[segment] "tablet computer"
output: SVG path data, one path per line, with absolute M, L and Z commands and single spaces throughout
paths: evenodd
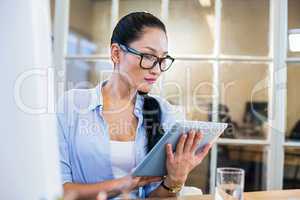
M 220 123 L 197 121 L 176 121 L 172 127 L 166 131 L 166 132 L 163 136 L 158 142 L 132 172 L 132 176 L 165 176 L 167 173 L 165 164 L 166 162 L 166 154 L 165 145 L 168 143 L 172 144 L 173 151 L 175 151 L 177 143 L 181 135 L 190 131 L 191 130 L 195 130 L 199 131 L 203 134 L 203 138 L 199 143 L 196 152 L 202 149 L 206 144 L 210 143 L 214 143 L 227 127 L 227 123 Z

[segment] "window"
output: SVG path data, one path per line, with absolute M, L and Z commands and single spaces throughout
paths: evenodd
M 288 28 L 289 30 L 294 29 L 300 29 L 300 12 L 299 14 L 300 5 L 299 1 L 295 0 L 288 0 Z M 300 56 L 300 52 L 290 52 L 289 50 L 288 55 L 290 57 L 298 57 Z
M 286 138 L 285 160 L 284 171 L 284 180 L 283 187 L 291 189 L 294 188 L 299 188 L 299 184 L 300 179 L 299 170 L 299 155 L 300 143 L 300 113 L 299 92 L 299 84 L 298 82 L 300 78 L 300 62 L 297 64 L 289 64 L 287 72 L 288 81 L 287 86 L 287 122 L 285 138 Z
M 166 22 L 169 40 L 169 46 L 170 52 L 177 55 L 204 54 L 212 54 L 214 45 L 214 22 L 215 18 L 214 9 L 214 4 L 212 0 L 210 5 L 205 5 L 201 4 L 198 0 L 170 0 L 169 3 L 168 16 Z M 182 12 L 183 9 L 186 12 Z
M 268 44 L 269 22 L 269 0 L 237 0 L 222 0 L 222 9 L 221 32 L 221 50 L 222 54 L 231 55 L 263 56 L 267 56 L 269 52 Z
M 209 110 L 211 109 L 213 85 L 212 80 L 212 63 L 205 63 L 197 61 L 176 61 L 172 66 L 169 71 L 163 74 L 164 86 L 164 97 L 170 102 L 175 105 L 179 105 L 183 107 L 188 120 L 199 120 L 208 121 L 210 116 Z
M 287 106 L 286 119 L 285 142 L 284 167 L 283 182 L 283 188 L 291 189 L 295 188 L 299 188 L 299 179 L 300 181 L 299 172 L 299 154 L 298 154 L 300 147 L 300 117 L 299 113 L 300 109 L 300 104 L 298 100 L 299 87 L 298 81 L 300 77 L 300 52 L 295 52 L 287 51 L 287 55 L 288 57 L 286 61 L 287 73 L 287 92 L 286 96 Z M 288 3 L 288 20 L 287 18 L 288 29 L 300 29 L 300 14 L 298 11 L 300 7 L 300 2 L 296 0 L 289 0 Z
M 267 64 L 249 64 L 234 62 L 236 63 L 225 63 L 221 64 L 220 75 L 220 106 L 225 107 L 222 109 L 220 108 L 219 120 L 229 123 L 230 128 L 222 136 L 226 138 L 251 139 L 267 139 L 268 130 L 266 129 L 268 120 L 268 75 L 269 73 Z
M 192 120 L 221 121 L 229 123 L 230 127 L 217 142 L 210 155 L 190 176 L 187 185 L 199 186 L 205 193 L 213 192 L 216 171 L 216 167 L 225 166 L 239 167 L 246 170 L 246 191 L 270 189 L 277 189 L 282 187 L 289 188 L 299 176 L 289 174 L 297 155 L 293 154 L 300 145 L 300 141 L 291 141 L 291 131 L 298 119 L 297 84 L 299 71 L 300 54 L 289 52 L 283 48 L 272 48 L 279 41 L 286 45 L 284 35 L 289 31 L 284 29 L 300 28 L 300 2 L 296 0 L 250 0 L 156 0 L 152 1 L 142 0 L 71 0 L 70 5 L 69 28 L 69 38 L 63 44 L 68 51 L 64 58 L 66 60 L 67 80 L 74 83 L 87 81 L 93 85 L 108 76 L 112 69 L 109 54 L 110 38 L 112 30 L 117 20 L 128 12 L 142 10 L 148 11 L 154 14 L 164 21 L 167 27 L 169 42 L 169 51 L 176 59 L 171 69 L 162 75 L 159 82 L 152 92 L 166 98 L 169 102 L 182 108 L 185 112 L 186 118 Z M 286 131 L 286 139 L 284 143 L 278 138 L 274 137 L 275 130 L 273 126 L 276 121 L 278 114 L 287 116 L 286 130 L 279 129 L 282 138 Z M 286 77 L 287 81 L 287 94 L 279 92 L 275 82 Z M 275 127 L 284 127 L 284 120 L 279 120 Z M 271 157 L 280 151 L 286 157 L 279 155 L 276 160 Z M 275 77 L 274 69 L 283 68 Z M 287 72 L 281 64 L 288 62 Z M 273 54 L 279 57 L 280 62 L 273 58 Z M 286 61 L 283 57 L 285 52 L 288 57 Z M 287 111 L 285 107 L 283 101 L 287 101 Z M 284 15 L 288 7 L 288 16 Z M 276 178 L 274 170 L 279 173 Z M 284 27 L 284 23 L 288 23 L 288 27 Z M 284 177 L 279 175 L 282 170 Z M 281 7 L 286 6 L 286 10 Z
M 236 167 L 241 168 L 245 170 L 245 191 L 253 191 L 266 190 L 266 167 L 267 149 L 260 145 L 251 145 L 247 146 L 243 145 L 218 145 L 218 154 L 217 167 Z

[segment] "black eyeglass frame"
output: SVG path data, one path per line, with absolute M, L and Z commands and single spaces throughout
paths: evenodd
M 161 58 L 155 55 L 146 53 L 143 53 L 135 49 L 119 43 L 120 48 L 124 51 L 135 55 L 140 56 L 140 63 L 139 63 L 141 68 L 144 69 L 152 69 L 157 65 L 155 64 L 159 63 L 159 67 L 162 73 L 168 70 L 172 65 L 175 60 L 176 59 L 168 55 L 164 57 Z M 145 55 L 147 55 L 152 56 L 156 58 L 156 60 L 150 68 L 142 66 L 142 62 Z M 171 61 L 170 65 L 165 69 L 162 69 L 161 64 L 164 59 L 170 59 Z

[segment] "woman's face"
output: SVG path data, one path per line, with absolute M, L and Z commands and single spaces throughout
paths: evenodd
M 141 57 L 127 52 L 121 51 L 119 55 L 119 61 L 118 70 L 121 74 L 124 80 L 128 81 L 129 85 L 133 88 L 146 93 L 150 91 L 153 85 L 159 77 L 161 73 L 160 68 L 158 63 L 154 68 L 150 69 L 142 69 L 140 66 L 140 61 Z M 144 28 L 142 37 L 135 41 L 129 44 L 128 47 L 132 48 L 142 53 L 145 53 L 155 55 L 158 57 L 163 57 L 167 55 L 168 48 L 168 44 L 167 37 L 164 31 L 158 28 Z

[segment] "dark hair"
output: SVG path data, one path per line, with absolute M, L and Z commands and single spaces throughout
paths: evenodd
M 146 93 L 139 91 L 137 92 L 144 97 L 143 112 L 143 124 L 145 128 L 147 136 L 148 142 L 147 147 L 149 152 L 151 150 L 160 139 L 163 135 L 165 133 L 162 127 L 161 120 L 161 116 L 162 114 L 159 102 L 153 97 L 150 96 Z
M 158 28 L 162 30 L 166 33 L 166 28 L 162 21 L 153 15 L 149 13 L 145 12 L 133 12 L 121 18 L 114 29 L 112 35 L 111 39 L 111 43 L 117 43 L 125 45 L 129 45 L 132 42 L 140 39 L 142 35 L 145 28 L 149 27 Z M 161 123 L 161 109 L 159 103 L 156 99 L 141 91 L 137 92 L 144 97 L 143 112 L 143 124 L 145 128 L 147 134 L 148 142 L 148 151 L 150 151 L 159 140 L 164 133 Z
M 145 12 L 133 12 L 121 18 L 115 27 L 112 34 L 111 40 L 111 44 L 114 43 L 119 43 L 124 45 L 128 45 L 132 42 L 137 40 L 142 36 L 144 29 L 145 28 L 150 27 L 154 28 L 158 28 L 165 32 L 166 34 L 166 30 L 165 26 L 162 21 L 153 15 L 149 13 Z

